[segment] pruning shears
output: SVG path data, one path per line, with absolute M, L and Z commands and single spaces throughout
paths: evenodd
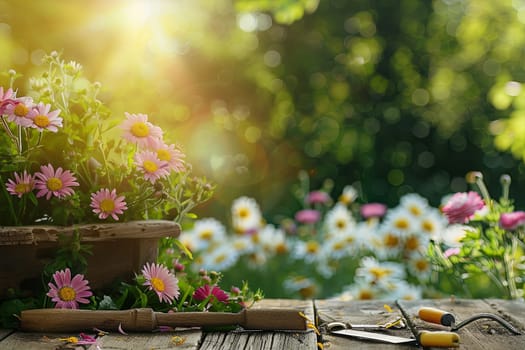
M 453 332 L 445 331 L 437 331 L 433 332 L 427 331 L 418 331 L 415 338 L 396 336 L 378 332 L 379 331 L 398 329 L 407 327 L 405 321 L 402 317 L 399 317 L 382 325 L 357 324 L 353 324 L 341 322 L 330 322 L 325 325 L 326 330 L 331 334 L 346 336 L 362 339 L 371 340 L 394 344 L 409 344 L 420 345 L 426 347 L 459 347 L 459 335 Z

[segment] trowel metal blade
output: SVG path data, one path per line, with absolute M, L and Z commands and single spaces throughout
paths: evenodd
M 410 338 L 395 336 L 384 334 L 371 332 L 354 330 L 350 329 L 345 329 L 341 330 L 333 331 L 330 333 L 363 339 L 374 340 L 389 343 L 396 344 L 409 343 L 413 343 L 416 341 L 414 338 Z

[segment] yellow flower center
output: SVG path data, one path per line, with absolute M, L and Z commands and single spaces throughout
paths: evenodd
M 26 193 L 30 191 L 30 185 L 26 183 L 19 183 L 15 185 L 15 192 L 18 193 Z
M 50 121 L 48 117 L 44 115 L 37 115 L 34 119 L 34 123 L 38 126 L 42 128 L 43 128 L 47 127 L 50 123 Z
M 112 212 L 115 208 L 115 204 L 113 200 L 111 199 L 105 199 L 101 201 L 100 205 L 100 209 L 104 212 Z
M 46 184 L 48 189 L 52 191 L 56 191 L 60 190 L 63 186 L 63 185 L 62 181 L 58 178 L 54 177 L 48 179 Z
M 14 114 L 19 117 L 25 117 L 29 111 L 29 109 L 24 104 L 20 103 L 16 105 L 14 109 Z
M 422 226 L 423 231 L 431 233 L 432 232 L 434 232 L 434 226 L 433 222 L 429 221 L 423 221 Z
M 160 149 L 156 151 L 158 159 L 163 161 L 167 161 L 171 160 L 171 156 L 169 152 L 170 151 L 168 151 L 164 149 Z
M 396 236 L 392 234 L 386 234 L 384 238 L 384 245 L 387 247 L 396 247 L 399 243 L 399 238 Z
M 63 286 L 58 292 L 58 295 L 61 300 L 64 301 L 71 301 L 75 300 L 76 296 L 76 291 L 72 288 L 67 286 Z
M 391 271 L 388 269 L 386 269 L 378 267 L 373 267 L 369 269 L 369 272 L 374 276 L 376 280 L 378 280 L 391 274 Z
M 159 292 L 163 292 L 165 289 L 165 285 L 163 280 L 159 278 L 155 277 L 152 277 L 150 281 L 151 284 L 154 289 Z
M 308 241 L 306 245 L 306 251 L 309 253 L 315 253 L 319 250 L 319 246 L 317 242 L 315 241 Z
M 158 166 L 157 165 L 155 162 L 149 160 L 145 160 L 143 163 L 143 167 L 145 171 L 149 173 L 153 173 L 158 170 Z
M 413 236 L 411 236 L 406 240 L 405 247 L 407 250 L 412 251 L 418 249 L 420 243 L 417 237 Z
M 404 218 L 401 218 L 395 221 L 395 227 L 399 229 L 405 230 L 409 228 L 409 222 L 408 220 Z
M 287 244 L 281 243 L 277 245 L 275 249 L 277 254 L 285 254 L 288 250 L 288 249 L 286 245 Z
M 342 242 L 338 242 L 333 245 L 333 250 L 338 251 L 342 250 L 343 248 L 344 250 L 345 244 Z
M 131 128 L 131 132 L 134 136 L 139 137 L 147 137 L 149 134 L 149 129 L 147 125 L 145 123 L 141 122 L 137 122 L 133 124 Z
M 219 264 L 225 260 L 227 256 L 224 254 L 220 254 L 222 255 L 218 255 L 215 259 L 215 263 Z
M 415 216 L 420 216 L 422 213 L 421 209 L 419 207 L 415 206 L 411 206 L 410 209 L 409 209 L 411 213 Z
M 238 211 L 238 216 L 241 218 L 245 218 L 249 216 L 249 210 L 246 208 L 240 208 Z
M 363 290 L 361 291 L 360 291 L 358 296 L 358 300 L 369 300 L 373 299 L 374 296 L 372 292 L 368 290 Z
M 344 220 L 338 220 L 336 223 L 337 228 L 340 229 L 344 229 L 346 226 L 346 221 Z
M 415 264 L 416 269 L 419 271 L 424 271 L 428 270 L 429 266 L 429 262 L 425 260 L 418 260 Z
M 213 232 L 210 230 L 203 230 L 205 231 L 201 231 L 199 235 L 201 239 L 206 240 L 211 240 L 213 236 Z

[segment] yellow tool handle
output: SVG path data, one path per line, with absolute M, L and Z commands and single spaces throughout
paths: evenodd
M 452 314 L 442 310 L 436 308 L 428 307 L 423 307 L 419 309 L 418 314 L 420 319 L 429 322 L 446 326 L 454 327 L 453 326 L 455 322 L 455 318 Z
M 459 347 L 460 338 L 458 334 L 452 332 L 440 331 L 436 331 L 432 332 L 428 331 L 421 331 L 418 335 L 418 341 L 421 346 L 426 347 L 441 347 L 446 348 L 455 347 Z

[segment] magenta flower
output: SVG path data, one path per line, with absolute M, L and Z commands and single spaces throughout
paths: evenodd
M 141 147 L 154 148 L 157 141 L 162 139 L 162 129 L 148 122 L 148 116 L 144 114 L 132 114 L 125 112 L 126 120 L 120 125 L 124 132 L 123 137 L 130 142 L 135 143 Z
M 142 285 L 149 286 L 149 290 L 153 290 L 158 296 L 160 301 L 170 303 L 179 296 L 178 280 L 164 265 L 152 263 L 153 264 L 146 263 L 142 269 L 142 273 L 147 281 Z
M 453 195 L 443 207 L 442 212 L 447 216 L 449 223 L 466 223 L 474 216 L 475 212 L 485 207 L 485 205 L 481 197 L 475 192 L 471 191 L 467 193 L 461 192 L 457 193 Z
M 520 226 L 521 226 L 525 224 L 525 212 L 523 211 L 515 211 L 517 212 L 506 213 L 502 213 L 500 217 L 499 223 L 501 227 L 507 230 L 513 230 Z
M 327 192 L 321 191 L 312 191 L 307 195 L 306 200 L 307 204 L 325 204 L 329 203 L 331 199 Z
M 209 285 L 205 285 L 196 289 L 193 295 L 193 299 L 197 301 L 203 301 L 209 298 L 210 302 L 216 300 L 223 303 L 227 302 L 229 298 L 226 292 L 219 287 L 215 285 L 213 286 Z
M 0 86 L 0 115 L 6 114 L 5 113 L 5 109 L 8 105 L 12 105 L 16 104 L 15 98 L 15 94 L 11 88 L 7 89 L 8 90 L 4 92 L 4 88 Z
M 110 193 L 109 189 L 101 189 L 96 192 L 91 194 L 91 202 L 90 206 L 93 208 L 93 212 L 98 215 L 99 219 L 105 219 L 110 216 L 115 220 L 119 221 L 118 215 L 123 214 L 123 211 L 128 209 L 124 200 L 126 198 L 123 196 L 117 196 L 116 189 L 113 189 Z
M 313 224 L 319 221 L 321 217 L 321 213 L 318 210 L 310 209 L 299 210 L 295 215 L 295 220 L 299 222 L 299 223 L 308 224 Z
M 34 180 L 33 176 L 29 174 L 24 169 L 24 173 L 20 176 L 16 171 L 14 174 L 15 178 L 14 182 L 12 179 L 8 179 L 6 186 L 7 191 L 12 195 L 16 195 L 20 198 L 25 194 L 31 192 L 34 188 Z
M 360 209 L 360 214 L 361 212 L 362 217 L 366 219 L 375 217 L 380 218 L 384 216 L 387 210 L 387 206 L 383 204 L 379 203 L 368 203 L 363 205 Z
M 149 180 L 153 185 L 158 179 L 169 176 L 169 170 L 167 161 L 159 160 L 155 152 L 149 151 L 143 151 L 135 154 L 135 163 L 138 168 L 143 172 L 145 180 Z
M 64 171 L 61 167 L 57 168 L 56 173 L 51 163 L 46 166 L 41 166 L 41 172 L 35 173 L 35 187 L 38 191 L 36 196 L 41 197 L 46 196 L 47 201 L 53 196 L 61 198 L 74 194 L 73 186 L 79 186 L 79 184 L 71 171 L 67 170 Z
M 83 275 L 79 274 L 75 275 L 71 280 L 71 273 L 68 267 L 65 270 L 54 272 L 53 277 L 55 284 L 50 282 L 48 285 L 50 289 L 47 294 L 55 303 L 55 308 L 61 308 L 76 309 L 79 307 L 79 303 L 85 304 L 89 303 L 88 297 L 92 296 L 92 293 L 88 284 L 89 282 L 85 280 Z
M 27 114 L 27 118 L 31 119 L 32 123 L 31 127 L 35 128 L 39 131 L 47 130 L 53 132 L 57 132 L 59 127 L 62 127 L 62 118 L 58 117 L 60 110 L 57 110 L 50 112 L 51 106 L 52 105 L 40 103 L 35 107 Z

